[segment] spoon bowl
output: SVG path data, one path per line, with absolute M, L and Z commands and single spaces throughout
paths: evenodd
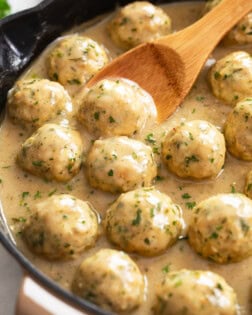
M 156 104 L 158 115 L 158 121 L 161 122 L 168 118 L 176 109 L 181 103 L 190 90 L 206 60 L 221 39 L 242 17 L 252 9 L 252 1 L 244 0 L 223 0 L 220 4 L 192 25 L 176 33 L 162 37 L 155 41 L 142 44 L 132 49 L 115 59 L 100 71 L 89 81 L 87 86 L 89 87 L 102 79 L 110 77 L 124 77 L 136 82 L 144 89 L 151 94 Z

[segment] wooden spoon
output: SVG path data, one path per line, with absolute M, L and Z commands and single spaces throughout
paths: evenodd
M 190 90 L 207 58 L 223 36 L 247 13 L 252 9 L 252 0 L 223 0 L 221 3 L 195 23 L 181 31 L 161 38 L 152 42 L 145 43 L 134 48 L 115 59 L 89 81 L 88 87 L 92 86 L 95 82 L 107 77 L 124 77 L 133 80 L 152 95 L 156 104 L 159 122 L 163 121 L 172 114 Z

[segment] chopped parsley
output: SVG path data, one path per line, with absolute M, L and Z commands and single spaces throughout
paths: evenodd
M 43 161 L 39 160 L 37 161 L 32 161 L 32 164 L 37 167 L 41 167 L 43 163 Z
M 55 189 L 48 193 L 48 195 L 49 197 L 53 195 L 53 193 L 54 195 L 57 190 L 56 187 Z
M 218 234 L 218 233 L 214 231 L 210 236 L 210 239 L 217 239 L 219 235 Z
M 184 193 L 182 196 L 183 199 L 190 199 L 191 197 L 191 195 L 187 193 Z
M 34 198 L 35 200 L 41 198 L 42 196 L 40 191 L 38 191 L 34 194 Z
M 68 84 L 73 85 L 80 85 L 81 83 L 79 79 L 73 78 L 75 79 L 67 80 L 67 82 Z
M 95 112 L 94 114 L 94 118 L 95 120 L 99 120 L 100 116 L 100 112 Z
M 168 264 L 162 268 L 162 272 L 165 273 L 169 273 L 170 269 L 170 264 Z
M 153 133 L 151 133 L 147 135 L 145 139 L 145 141 L 150 143 L 154 144 L 156 141 L 154 137 Z
M 113 176 L 114 174 L 113 170 L 111 168 L 108 173 L 107 172 L 108 176 Z
M 187 168 L 191 162 L 199 162 L 199 159 L 194 155 L 189 156 L 185 157 L 185 164 Z
M 26 222 L 26 218 L 22 217 L 15 217 L 13 218 L 12 219 L 13 223 L 25 223 Z
M 109 116 L 109 122 L 111 123 L 115 123 L 115 119 L 111 116 Z
M 186 205 L 188 209 L 192 209 L 196 206 L 196 202 L 192 201 L 194 202 L 186 202 Z
M 142 210 L 140 209 L 138 209 L 136 213 L 136 217 L 132 220 L 132 225 L 134 226 L 138 226 L 140 224 L 141 220 L 141 214 Z
M 233 184 L 229 185 L 231 186 L 231 193 L 236 193 L 236 189 L 234 185 Z
M 7 0 L 0 0 L 0 18 L 2 18 L 6 16 L 10 13 L 11 9 L 11 8 Z

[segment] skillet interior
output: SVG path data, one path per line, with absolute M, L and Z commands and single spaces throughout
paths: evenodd
M 124 5 L 131 1 L 123 0 L 119 1 L 113 0 L 45 0 L 36 7 L 16 14 L 8 17 L 0 21 L 0 124 L 4 115 L 7 92 L 12 86 L 20 74 L 42 51 L 48 44 L 62 33 L 71 27 L 91 19 L 98 15 L 112 10 L 118 5 Z M 50 279 L 41 272 L 23 256 L 21 252 L 16 248 L 15 243 L 8 228 L 0 201 L 0 240 L 7 250 L 15 257 L 25 270 L 26 270 L 42 284 L 63 298 L 94 314 L 112 314 L 82 299 L 63 289 L 55 282 Z M 176 1 L 160 1 L 150 1 L 157 4 L 163 3 L 174 2 Z

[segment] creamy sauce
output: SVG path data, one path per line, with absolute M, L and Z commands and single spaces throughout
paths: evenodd
M 49 262 L 30 253 L 22 240 L 19 232 L 23 224 L 23 219 L 29 216 L 34 203 L 55 193 L 70 193 L 81 199 L 90 201 L 103 218 L 109 204 L 119 196 L 93 189 L 88 185 L 83 170 L 72 180 L 66 184 L 45 181 L 23 172 L 15 163 L 15 159 L 21 144 L 29 135 L 19 127 L 12 124 L 7 117 L 1 125 L 0 136 L 0 195 L 5 215 L 18 247 L 38 268 L 65 288 L 70 289 L 72 279 L 76 268 L 85 257 L 90 255 L 102 247 L 113 247 L 102 235 L 98 241 L 96 247 L 87 251 L 78 259 L 68 262 Z M 155 185 L 161 191 L 168 194 L 174 202 L 182 206 L 185 221 L 190 220 L 192 205 L 218 193 L 243 192 L 246 174 L 252 167 L 252 163 L 238 160 L 227 154 L 224 168 L 217 178 L 203 181 L 194 181 L 179 179 L 167 171 L 160 160 L 160 144 L 167 132 L 174 126 L 183 121 L 198 119 L 208 120 L 222 130 L 227 115 L 232 108 L 215 99 L 212 94 L 206 80 L 208 68 L 214 61 L 232 51 L 242 49 L 252 53 L 252 46 L 234 47 L 230 48 L 218 47 L 208 61 L 205 68 L 201 73 L 190 94 L 176 112 L 163 124 L 149 130 L 145 129 L 136 137 L 153 146 L 156 158 L 159 165 L 159 178 Z M 252 280 L 251 268 L 252 264 L 252 257 L 241 262 L 224 265 L 220 265 L 201 258 L 191 249 L 186 240 L 179 240 L 176 244 L 167 250 L 163 255 L 152 258 L 145 258 L 135 255 L 131 255 L 147 278 L 148 282 L 148 291 L 145 303 L 132 314 L 151 314 L 150 310 L 152 303 L 154 289 L 164 276 L 168 265 L 170 270 L 177 270 L 181 268 L 211 270 L 223 276 L 237 293 L 242 315 L 251 315 L 250 301 Z M 184 3 L 164 6 L 173 21 L 173 29 L 178 30 L 194 22 L 201 14 L 202 4 L 196 3 Z M 112 58 L 121 52 L 109 40 L 104 27 L 107 21 L 99 22 L 100 19 L 95 21 L 95 26 L 89 26 L 88 30 L 86 24 L 73 30 L 84 34 L 103 44 L 111 53 Z M 47 77 L 45 67 L 45 52 L 24 75 L 26 76 Z M 81 129 L 84 142 L 89 146 L 92 139 Z M 152 145 L 145 139 L 150 132 L 156 141 Z M 182 198 L 185 193 L 189 194 L 190 198 Z M 69 91 L 73 98 L 75 90 Z

